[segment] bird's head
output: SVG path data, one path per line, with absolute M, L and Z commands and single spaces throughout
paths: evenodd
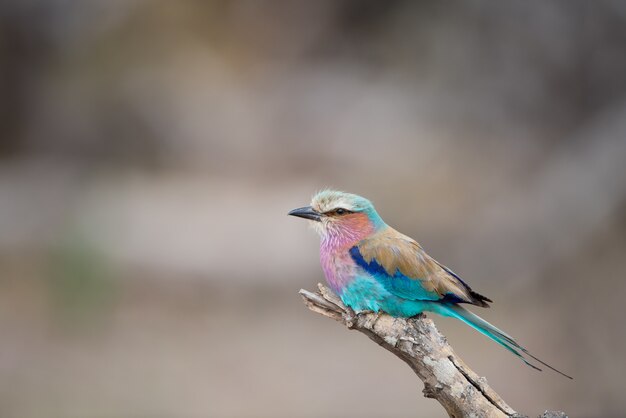
M 289 215 L 295 216 L 311 220 L 314 228 L 323 238 L 337 238 L 349 241 L 357 241 L 372 233 L 385 225 L 370 201 L 358 195 L 332 190 L 323 190 L 313 197 L 310 205 L 290 211 Z

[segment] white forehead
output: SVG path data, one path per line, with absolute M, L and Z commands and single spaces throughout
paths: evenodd
M 321 213 L 327 212 L 339 208 L 346 209 L 352 211 L 356 211 L 364 209 L 364 200 L 366 203 L 366 200 L 356 195 L 351 194 L 338 191 L 329 190 L 325 190 L 318 193 L 312 198 L 311 205 L 315 210 Z

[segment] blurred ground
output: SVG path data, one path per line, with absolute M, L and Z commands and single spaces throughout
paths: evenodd
M 317 238 L 302 222 L 285 216 L 288 210 L 305 204 L 317 189 L 331 186 L 370 197 L 389 224 L 421 241 L 429 253 L 461 274 L 477 290 L 497 302 L 484 316 L 518 338 L 536 354 L 576 377 L 571 383 L 552 373 L 535 373 L 478 334 L 448 319 L 435 319 L 458 352 L 512 407 L 531 415 L 557 408 L 579 417 L 623 417 L 626 333 L 623 329 L 626 252 L 626 6 L 620 1 L 485 2 L 397 1 L 240 2 L 98 1 L 68 2 L 51 0 L 0 4 L 0 352 L 0 417 L 197 417 L 445 416 L 438 404 L 421 396 L 422 385 L 408 368 L 364 338 L 304 309 L 296 292 L 324 280 L 317 259 Z

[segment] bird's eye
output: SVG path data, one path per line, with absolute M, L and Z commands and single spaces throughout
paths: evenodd
M 335 210 L 335 213 L 339 215 L 342 215 L 348 212 L 348 211 L 342 208 L 339 208 Z

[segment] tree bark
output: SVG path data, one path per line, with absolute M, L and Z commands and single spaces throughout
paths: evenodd
M 383 313 L 356 313 L 348 307 L 329 289 L 320 283 L 319 291 L 314 293 L 301 289 L 300 293 L 307 307 L 313 311 L 342 323 L 349 328 L 362 332 L 378 344 L 394 354 L 408 364 L 424 383 L 423 396 L 436 399 L 445 409 L 450 417 L 458 418 L 465 417 L 487 417 L 491 418 L 514 417 L 525 417 L 511 408 L 487 383 L 486 379 L 477 375 L 455 354 L 445 338 L 436 328 L 433 321 L 422 315 L 410 318 L 395 318 Z M 564 413 L 546 411 L 540 418 L 567 417 Z

